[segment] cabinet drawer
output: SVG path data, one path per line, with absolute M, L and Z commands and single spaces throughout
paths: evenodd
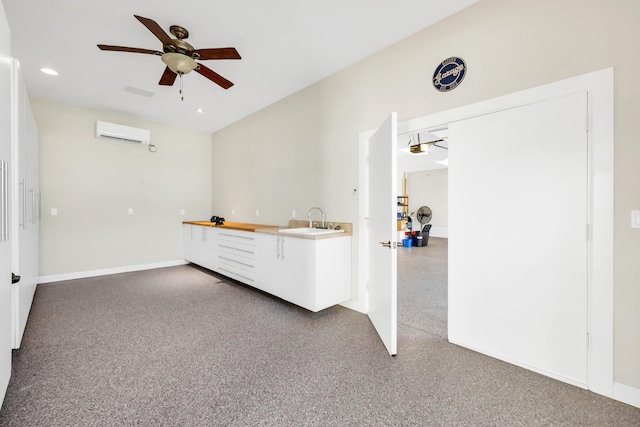
M 255 245 L 251 246 L 243 244 L 232 244 L 236 242 L 229 243 L 225 241 L 220 241 L 217 245 L 219 255 L 220 254 L 224 254 L 225 256 L 240 260 L 255 260 L 256 253 L 255 249 Z
M 255 246 L 255 234 L 250 232 L 234 231 L 220 230 L 218 234 L 220 240 L 229 243 L 237 243 L 243 245 Z
M 253 285 L 256 277 L 255 266 L 251 264 L 224 256 L 225 255 L 218 255 L 218 263 L 217 270 L 221 273 L 227 276 L 235 279 L 246 284 Z

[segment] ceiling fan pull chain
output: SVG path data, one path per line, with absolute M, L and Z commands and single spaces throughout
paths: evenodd
M 180 81 L 180 90 L 179 92 L 181 96 L 181 101 L 184 101 L 183 90 L 183 81 L 182 79 L 183 73 L 179 73 Z

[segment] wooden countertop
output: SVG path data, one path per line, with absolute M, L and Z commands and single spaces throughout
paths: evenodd
M 223 225 L 217 225 L 209 221 L 184 221 L 183 224 L 187 224 L 213 227 L 223 229 L 231 229 L 244 231 L 255 232 L 257 229 L 272 228 L 278 229 L 283 227 L 278 226 L 259 224 L 242 223 L 225 221 Z
M 295 220 L 289 220 L 289 226 L 279 226 L 259 224 L 241 223 L 225 221 L 223 225 L 219 226 L 209 221 L 184 221 L 183 224 L 188 224 L 201 226 L 205 226 L 223 229 L 231 229 L 252 232 L 259 232 L 278 235 L 284 235 L 292 237 L 315 240 L 352 236 L 352 223 L 335 223 L 335 225 L 339 225 L 346 231 L 343 233 L 317 235 L 305 235 L 282 232 L 277 231 L 283 229 L 301 227 L 306 227 L 309 221 Z

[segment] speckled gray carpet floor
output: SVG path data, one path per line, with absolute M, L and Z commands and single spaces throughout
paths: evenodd
M 399 324 L 413 327 L 442 338 L 447 338 L 447 295 L 448 239 L 430 237 L 427 246 L 405 248 L 407 247 L 398 247 L 398 320 Z
M 254 290 L 190 266 L 170 268 L 39 285 L 21 349 L 14 352 L 12 378 L 0 415 L 0 426 L 466 426 L 640 426 L 640 410 L 453 345 L 442 338 L 405 325 L 399 325 L 399 356 L 389 357 L 366 316 L 338 306 L 314 314 Z

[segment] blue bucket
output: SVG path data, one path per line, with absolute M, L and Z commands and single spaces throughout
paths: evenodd
M 403 239 L 403 246 L 406 247 L 411 247 L 412 245 L 412 239 L 410 238 L 405 238 L 407 239 Z

